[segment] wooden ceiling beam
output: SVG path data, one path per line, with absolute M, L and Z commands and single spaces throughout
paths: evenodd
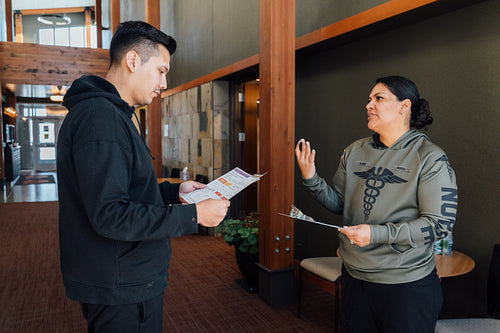
M 69 7 L 65 8 L 56 8 L 34 9 L 25 9 L 20 11 L 25 15 L 42 15 L 59 14 L 76 13 L 83 12 L 85 11 L 85 7 Z
M 0 42 L 0 79 L 3 83 L 49 85 L 64 85 L 69 86 L 76 79 L 85 74 L 93 74 L 103 77 L 106 75 L 109 65 L 109 50 L 54 46 L 43 45 L 27 43 Z

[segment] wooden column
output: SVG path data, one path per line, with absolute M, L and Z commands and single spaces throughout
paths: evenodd
M 294 300 L 293 284 L 294 278 L 293 265 L 294 223 L 292 219 L 278 215 L 278 213 L 287 213 L 294 202 L 294 176 L 295 104 L 295 0 L 260 0 L 259 5 L 260 15 L 259 27 L 260 41 L 259 64 L 260 78 L 259 145 L 259 173 L 269 172 L 259 181 L 260 247 L 260 276 L 259 295 L 272 306 L 290 305 Z
M 0 186 L 2 187 L 2 191 L 5 184 L 5 170 L 4 155 L 3 142 L 4 144 L 3 125 L 3 107 L 0 107 L 0 158 Z M 2 86 L 0 80 L 0 91 Z
M 15 23 L 16 41 L 18 43 L 23 43 L 22 21 L 22 14 L 19 10 L 19 12 L 16 11 L 15 15 L 14 13 L 15 19 Z
M 91 9 L 90 7 L 86 7 L 85 10 L 85 18 L 86 36 L 86 47 L 89 48 L 91 47 Z
M 35 83 L 41 85 L 71 85 L 74 80 L 85 74 L 90 74 L 105 77 L 109 66 L 109 50 L 42 45 L 31 43 L 0 42 L 0 63 L 5 65 L 0 67 L 0 79 L 3 83 L 22 84 L 31 84 Z
M 153 99 L 153 102 L 147 106 L 147 125 L 146 123 L 148 145 L 151 150 L 152 154 L 155 158 L 153 162 L 156 174 L 158 177 L 162 177 L 162 137 L 161 139 L 162 132 L 161 128 L 162 124 L 161 109 L 161 98 L 160 96 Z M 160 5 L 159 0 L 146 0 L 145 7 L 146 21 L 158 29 L 160 29 Z
M 102 48 L 102 1 L 100 0 L 95 0 L 95 22 L 96 26 L 97 42 L 97 48 Z
M 12 42 L 13 40 L 13 27 L 12 22 L 13 24 L 12 17 L 13 19 L 12 12 L 12 0 L 5 0 L 5 5 L 6 25 L 6 33 L 7 37 L 6 41 L 8 41 Z
M 110 2 L 111 24 L 112 33 L 113 35 L 116 31 L 119 25 L 121 20 L 120 5 L 120 0 L 110 0 Z

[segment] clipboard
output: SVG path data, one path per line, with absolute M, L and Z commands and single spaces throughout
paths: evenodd
M 336 225 L 334 225 L 325 223 L 313 220 L 310 220 L 293 216 L 289 215 L 290 214 L 278 213 L 280 215 L 299 220 L 317 224 L 333 228 L 338 229 L 342 229 L 344 228 Z

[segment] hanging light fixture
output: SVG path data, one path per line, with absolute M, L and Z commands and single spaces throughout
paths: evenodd
M 51 101 L 56 102 L 62 102 L 64 97 L 64 95 L 52 95 L 49 97 Z
M 10 107 L 5 107 L 4 110 L 4 114 L 10 117 L 16 118 L 15 117 L 17 116 L 17 110 L 16 112 L 15 108 L 8 106 Z
M 48 25 L 54 25 L 58 26 L 65 25 L 69 25 L 71 22 L 71 18 L 65 15 L 58 15 L 49 14 L 45 15 L 42 15 L 38 16 L 37 20 L 41 23 Z
M 64 97 L 65 92 L 66 94 L 66 89 L 61 86 L 53 86 L 51 90 L 50 100 L 54 102 L 62 102 Z

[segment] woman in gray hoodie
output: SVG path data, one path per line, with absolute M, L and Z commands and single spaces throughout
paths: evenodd
M 306 140 L 300 139 L 296 147 L 296 154 L 304 184 L 321 203 L 332 212 L 343 215 L 344 226 L 339 235 L 340 242 L 339 251 L 343 261 L 342 286 L 342 302 L 344 317 L 345 332 L 413 332 L 418 333 L 433 332 L 442 306 L 442 294 L 433 254 L 434 243 L 451 233 L 455 221 L 458 197 L 455 174 L 443 150 L 431 142 L 428 137 L 419 130 L 432 123 L 428 101 L 421 99 L 415 83 L 398 75 L 378 79 L 370 94 L 367 106 L 368 128 L 375 132 L 373 136 L 358 140 L 345 149 L 338 168 L 330 185 L 317 175 L 314 161 L 316 152 Z

